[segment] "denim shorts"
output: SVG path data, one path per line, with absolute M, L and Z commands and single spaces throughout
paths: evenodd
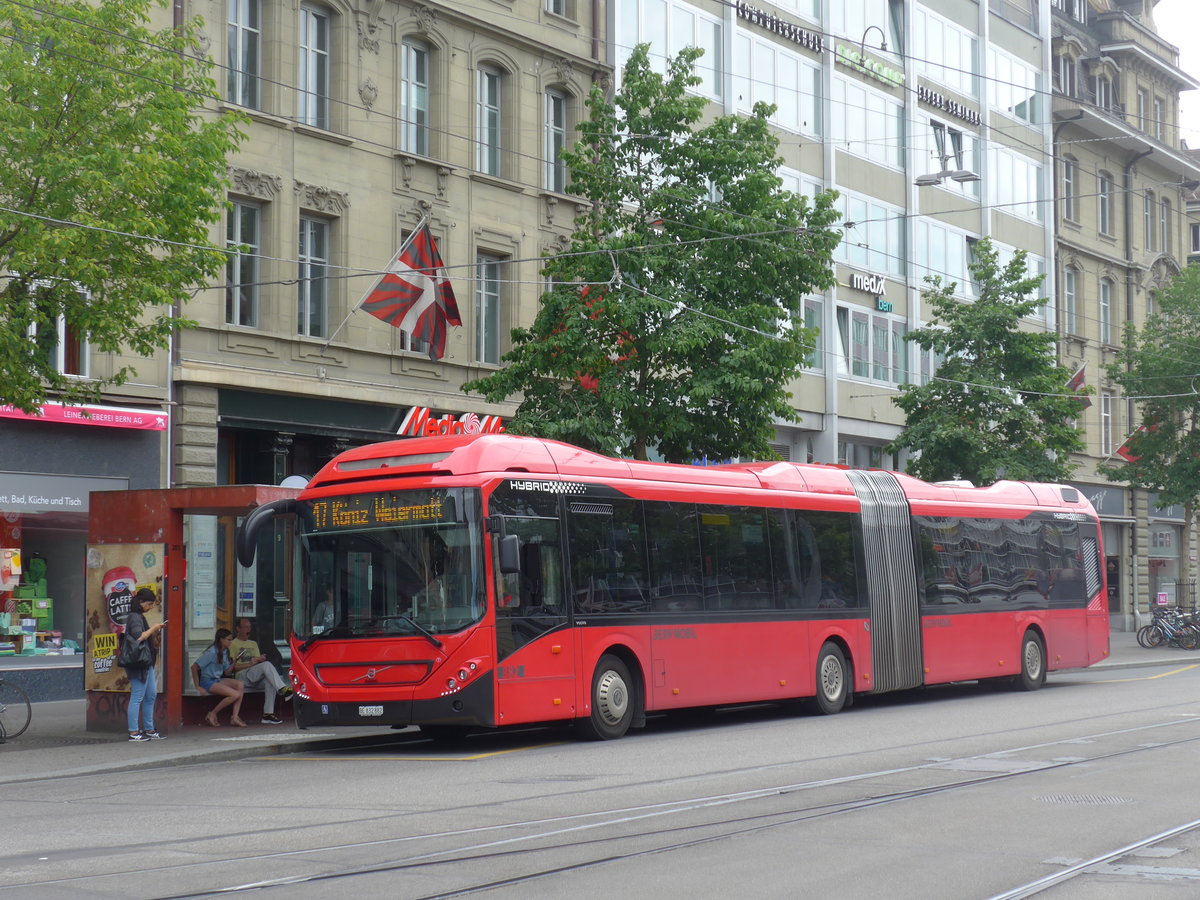
M 218 683 L 221 679 L 217 678 L 212 678 L 204 676 L 201 676 L 200 681 L 201 688 L 206 691 L 210 691 L 213 686 Z

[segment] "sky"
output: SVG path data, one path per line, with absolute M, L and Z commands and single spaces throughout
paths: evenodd
M 1163 39 L 1177 46 L 1180 52 L 1180 68 L 1200 82 L 1200 0 L 1159 0 L 1154 12 L 1156 30 Z M 1191 149 L 1200 149 L 1200 90 L 1183 92 L 1180 96 L 1181 112 L 1181 136 Z

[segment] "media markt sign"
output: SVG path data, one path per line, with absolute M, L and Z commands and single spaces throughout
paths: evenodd
M 500 416 L 485 415 L 481 417 L 473 412 L 458 414 L 447 413 L 434 417 L 429 408 L 413 406 L 407 413 L 397 432 L 398 437 L 417 437 L 456 434 L 466 434 L 501 433 L 505 431 L 503 420 Z

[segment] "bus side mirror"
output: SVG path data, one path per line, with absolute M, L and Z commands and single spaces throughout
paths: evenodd
M 273 501 L 263 504 L 252 511 L 244 518 L 235 535 L 235 549 L 237 558 L 243 567 L 249 567 L 254 561 L 258 536 L 263 527 L 278 515 L 297 513 L 298 500 L 290 498 Z
M 521 571 L 520 560 L 520 544 L 518 536 L 509 534 L 499 538 L 499 565 L 501 574 L 516 574 Z

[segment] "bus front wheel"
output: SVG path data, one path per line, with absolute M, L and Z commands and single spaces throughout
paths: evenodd
M 633 719 L 635 702 L 632 692 L 635 683 L 626 664 L 617 656 L 606 654 L 600 658 L 594 673 L 591 690 L 591 712 L 588 718 L 580 720 L 581 729 L 586 737 L 598 740 L 609 740 L 622 737 L 628 730 Z
M 822 647 L 817 660 L 816 671 L 816 693 L 813 706 L 818 712 L 828 715 L 840 712 L 846 705 L 850 688 L 847 663 L 844 654 L 835 643 L 826 643 Z
M 1021 649 L 1021 673 L 1017 680 L 1017 684 L 1021 690 L 1030 691 L 1039 689 L 1045 681 L 1046 675 L 1046 653 L 1043 643 L 1036 633 L 1032 631 L 1027 631 L 1024 636 Z

